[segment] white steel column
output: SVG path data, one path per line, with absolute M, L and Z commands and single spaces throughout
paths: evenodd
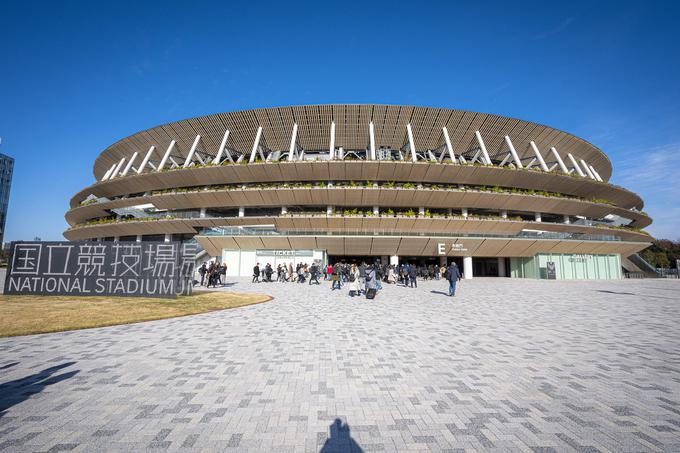
M 591 164 L 590 169 L 593 173 L 596 179 L 597 180 L 601 182 L 603 181 L 599 174 Z
M 510 150 L 510 152 L 517 167 L 521 169 L 523 168 L 523 166 L 515 149 L 508 135 L 505 136 L 505 141 L 508 146 Z
M 167 243 L 172 241 L 172 234 L 165 234 L 164 238 L 164 242 L 166 242 Z
M 370 159 L 372 160 L 376 160 L 375 136 L 374 131 L 374 126 L 372 120 L 369 124 L 369 129 L 370 151 Z
M 206 216 L 206 208 L 201 208 L 199 212 L 199 218 L 205 218 Z
M 461 211 L 462 216 L 465 218 L 469 217 L 468 216 L 468 209 L 466 208 L 462 208 Z
M 143 170 L 146 166 L 152 154 L 155 149 L 155 146 L 151 146 L 148 151 L 142 162 L 140 166 L 137 170 L 137 174 L 141 174 Z
M 467 279 L 471 279 L 473 278 L 472 257 L 468 256 L 463 257 L 464 278 Z
M 227 128 L 224 135 L 217 154 L 214 160 L 213 159 L 213 164 L 219 164 L 222 156 L 226 147 L 226 146 L 230 131 Z M 232 161 L 231 157 L 232 156 L 228 155 L 229 160 Z
M 296 156 L 295 146 L 295 142 L 297 139 L 297 123 L 293 124 L 293 132 L 290 136 L 290 146 L 288 149 L 288 160 L 290 161 L 295 160 Z
M 563 218 L 563 223 L 566 224 L 570 224 L 570 219 L 569 215 L 564 215 Z
M 449 155 L 450 158 L 453 163 L 457 163 L 448 131 L 446 127 L 443 127 L 442 129 L 445 140 L 446 145 Z M 443 153 L 441 159 L 440 157 L 440 162 L 441 162 L 443 158 Z
M 115 168 L 117 164 L 114 163 L 104 175 L 101 180 L 102 181 L 106 180 L 112 175 Z
M 542 222 L 542 217 L 540 212 L 536 212 L 534 213 L 535 217 L 535 221 L 538 222 Z
M 530 141 L 530 145 L 532 148 L 539 162 L 540 166 L 543 171 L 548 172 L 549 170 L 542 155 L 541 154 L 534 141 Z
M 117 166 L 115 168 L 113 173 L 109 176 L 109 180 L 114 179 L 114 177 L 118 176 L 120 170 L 126 159 L 124 158 L 122 158 L 119 162 Z
M 563 173 L 569 174 L 569 171 L 555 147 L 551 147 L 551 151 L 556 159 L 560 168 Z
M 407 132 L 409 143 L 410 150 L 411 154 L 412 162 L 416 162 L 417 160 L 416 152 L 414 142 L 412 130 L 410 123 L 408 124 L 407 125 Z
M 132 166 L 138 155 L 138 152 L 134 152 L 130 160 L 123 171 L 121 175 L 122 176 L 126 176 L 130 170 Z
M 568 153 L 567 155 L 571 162 L 574 168 L 581 177 L 585 177 L 586 176 L 579 166 L 576 160 L 571 153 Z
M 507 219 L 508 215 L 507 216 L 507 211 L 503 210 L 500 212 L 501 218 Z
M 285 206 L 281 206 L 281 215 L 286 215 L 288 211 L 287 212 L 287 207 Z
M 395 267 L 399 265 L 399 257 L 395 255 L 391 255 L 393 256 L 390 256 L 390 265 Z
M 142 242 L 142 236 L 143 235 L 140 234 L 136 235 L 136 242 Z
M 336 158 L 335 157 L 335 122 L 333 121 L 331 122 L 330 139 L 329 150 L 331 158 L 332 159 Z
M 332 215 L 333 213 L 333 206 L 329 205 L 327 206 L 326 215 Z
M 159 173 L 164 167 L 176 143 L 175 140 L 172 140 L 167 149 L 157 169 Z
M 373 206 L 373 215 L 378 216 L 379 214 L 379 206 Z
M 586 174 L 592 179 L 596 179 L 594 175 L 591 171 L 588 164 L 582 159 L 580 159 L 580 161 L 582 164 Z
M 289 162 L 290 161 L 296 160 L 296 149 L 295 149 L 298 126 L 297 124 L 294 124 L 293 127 L 290 144 L 288 158 Z
M 187 156 L 183 165 L 183 168 L 187 168 L 191 162 L 201 137 L 200 135 L 197 135 L 193 143 L 189 153 Z
M 506 277 L 506 273 L 505 258 L 503 257 L 498 257 L 498 271 L 499 277 Z
M 492 163 L 489 155 L 480 133 L 479 131 L 475 131 L 475 135 L 483 155 L 486 162 L 486 164 L 491 165 Z
M 244 217 L 245 215 L 245 208 L 243 207 L 239 207 L 238 213 L 238 217 Z
M 294 124 L 293 125 L 293 132 L 290 136 L 290 147 L 288 151 L 288 160 L 296 160 L 293 158 L 297 158 L 297 153 L 295 150 L 295 142 L 297 139 L 297 123 L 296 123 Z
M 419 207 L 418 210 L 418 214 L 422 216 L 425 214 L 425 208 L 423 207 Z
M 255 161 L 256 153 L 258 149 L 259 144 L 262 132 L 262 128 L 260 125 L 257 130 L 257 131 L 254 143 L 252 148 L 251 153 L 249 160 L 249 163 L 253 163 Z

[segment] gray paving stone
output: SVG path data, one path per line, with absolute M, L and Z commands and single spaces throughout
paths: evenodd
M 680 451 L 680 281 L 567 282 L 500 279 L 478 279 L 461 283 L 456 299 L 443 296 L 444 282 L 421 282 L 418 289 L 387 286 L 374 301 L 347 297 L 345 290 L 330 292 L 330 283 L 314 286 L 291 284 L 252 284 L 241 278 L 224 291 L 256 291 L 275 296 L 269 303 L 208 314 L 122 326 L 0 340 L 0 450 L 5 451 L 278 451 L 382 451 L 599 452 Z

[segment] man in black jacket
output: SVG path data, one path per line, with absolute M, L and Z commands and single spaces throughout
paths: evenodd
M 259 264 L 258 262 L 254 267 L 253 270 L 253 278 L 251 283 L 254 283 L 259 282 L 260 271 Z
M 200 287 L 204 285 L 205 278 L 207 271 L 207 267 L 205 262 L 200 266 L 199 271 L 199 273 L 201 277 L 200 283 Z
M 313 284 L 311 283 L 313 282 L 319 285 L 320 283 L 318 279 L 319 277 L 319 268 L 317 264 L 318 263 L 313 263 L 310 268 L 310 278 L 309 285 Z
M 409 273 L 410 287 L 413 288 L 417 288 L 417 280 L 418 270 L 417 265 L 413 264 L 411 265 L 410 266 Z
M 445 275 L 449 283 L 449 296 L 455 296 L 456 287 L 456 283 L 461 279 L 461 275 L 458 267 L 455 262 L 452 262 L 450 266 L 447 269 Z

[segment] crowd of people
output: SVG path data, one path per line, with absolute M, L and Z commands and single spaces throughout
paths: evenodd
M 411 288 L 417 288 L 418 277 L 427 280 L 436 280 L 445 279 L 449 284 L 449 296 L 455 296 L 456 284 L 461 278 L 461 273 L 454 261 L 448 266 L 419 265 L 408 263 L 404 263 L 396 266 L 392 265 L 382 264 L 378 261 L 373 264 L 349 264 L 341 261 L 327 267 L 324 271 L 324 280 L 332 280 L 331 290 L 340 290 L 347 284 L 350 297 L 358 296 L 362 294 L 369 294 L 371 290 L 378 291 L 382 289 L 382 283 L 391 284 L 396 284 Z
M 210 261 L 209 263 L 205 262 L 199 267 L 198 272 L 200 276 L 200 286 L 213 287 L 221 286 L 225 284 L 225 280 L 227 269 L 227 264 L 225 263 L 220 264 L 216 261 Z
M 310 265 L 306 263 L 298 263 L 297 265 L 281 263 L 275 268 L 269 263 L 263 266 L 258 262 L 253 268 L 252 283 L 268 282 L 320 284 L 319 278 L 323 275 L 323 281 L 332 281 L 331 290 L 341 290 L 346 286 L 350 297 L 365 295 L 369 298 L 374 298 L 377 292 L 382 289 L 382 284 L 393 284 L 411 288 L 418 288 L 418 278 L 426 280 L 446 280 L 449 285 L 448 291 L 450 296 L 455 296 L 456 284 L 461 278 L 461 273 L 454 261 L 449 266 L 421 265 L 410 263 L 403 263 L 398 266 L 383 264 L 378 260 L 374 263 L 363 262 L 359 264 L 340 261 L 325 267 L 315 262 Z M 203 263 L 198 270 L 201 278 L 200 286 L 215 287 L 224 285 L 228 264 L 212 261 L 208 263 Z
M 284 264 L 278 264 L 275 270 L 269 262 L 261 268 L 258 262 L 253 268 L 252 283 L 269 282 L 277 281 L 278 282 L 289 282 L 315 284 L 320 284 L 319 278 L 320 276 L 320 265 L 316 262 L 310 265 L 306 263 L 298 263 L 294 268 L 292 263 Z M 276 272 L 276 279 L 273 278 Z

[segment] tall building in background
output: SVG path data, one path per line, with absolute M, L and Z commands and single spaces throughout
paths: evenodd
M 4 154 L 0 153 L 0 243 L 4 242 L 4 236 L 10 191 L 13 171 L 14 159 Z

